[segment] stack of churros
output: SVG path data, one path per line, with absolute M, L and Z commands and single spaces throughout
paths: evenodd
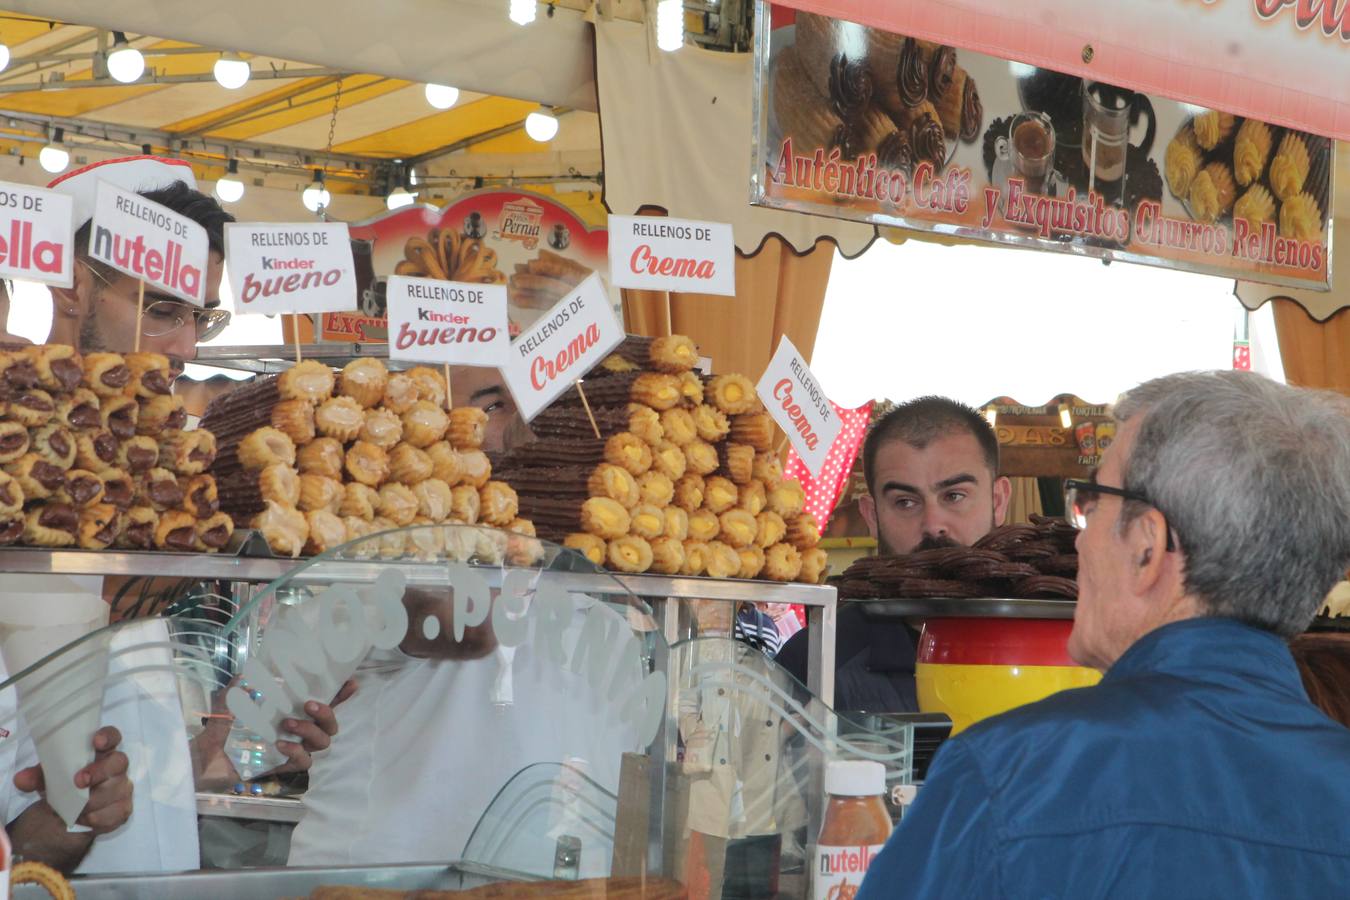
M 218 515 L 214 481 L 206 471 L 216 456 L 216 440 L 207 429 L 185 430 L 187 416 L 180 399 L 171 394 L 172 373 L 169 359 L 161 354 L 96 352 L 82 355 L 69 345 L 49 344 L 0 348 L 0 544 L 22 543 L 42 547 L 117 548 L 215 552 L 225 546 L 234 530 L 229 518 Z
M 451 228 L 437 228 L 428 233 L 427 238 L 413 237 L 406 240 L 403 260 L 396 264 L 394 274 L 471 283 L 500 284 L 506 282 L 506 275 L 498 269 L 496 252 L 480 239 L 468 237 Z
M 781 466 L 773 452 L 774 426 L 749 379 L 735 373 L 703 378 L 693 370 L 699 351 L 688 336 L 674 335 L 655 339 L 631 337 L 587 377 L 586 390 L 599 440 L 576 394 L 566 394 L 531 422 L 539 441 L 514 450 L 496 463 L 497 476 L 518 489 L 522 513 L 537 524 L 539 535 L 576 550 L 596 564 L 618 572 L 702 575 L 819 583 L 827 565 L 816 522 L 804 509 L 805 495 L 800 483 L 783 479 Z

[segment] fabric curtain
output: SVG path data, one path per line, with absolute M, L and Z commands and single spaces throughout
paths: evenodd
M 1028 524 L 1032 514 L 1044 515 L 1038 479 L 1031 477 L 1012 477 L 1012 493 L 1005 524 Z
M 629 333 L 657 336 L 673 333 L 688 335 L 713 362 L 713 373 L 740 373 L 755 381 L 767 366 L 781 336 L 785 334 L 809 361 L 819 324 L 835 249 L 833 242 L 822 239 L 807 253 L 799 254 L 777 236 L 769 236 L 754 257 L 736 256 L 736 293 L 735 297 L 623 290 L 624 322 Z
M 1333 389 L 1350 395 L 1350 310 L 1343 310 L 1323 322 L 1315 321 L 1299 304 L 1287 299 L 1274 299 L 1273 303 L 1278 340 L 1288 383 L 1310 388 Z

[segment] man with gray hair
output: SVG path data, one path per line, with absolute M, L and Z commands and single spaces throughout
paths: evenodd
M 1350 399 L 1283 386 L 1255 374 L 1220 372 L 1179 374 L 1146 383 L 1122 398 L 1115 411 L 1120 431 L 1092 480 L 1067 484 L 1067 513 L 1079 528 L 1079 596 L 1069 650 L 1076 660 L 1106 673 L 1098 686 L 1061 693 L 978 724 L 943 746 L 916 803 L 869 870 L 858 898 L 923 896 L 1344 897 L 1350 875 L 1350 733 L 1310 704 L 1285 641 L 1305 629 L 1350 562 Z

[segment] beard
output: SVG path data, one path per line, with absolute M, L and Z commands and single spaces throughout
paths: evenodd
M 91 313 L 81 321 L 79 337 L 80 345 L 78 349 L 83 353 L 96 352 L 103 352 L 107 350 L 106 344 L 97 323 L 95 315 Z

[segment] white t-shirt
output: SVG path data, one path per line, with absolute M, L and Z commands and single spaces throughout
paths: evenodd
M 81 873 L 176 871 L 199 868 L 199 857 L 194 784 L 167 625 L 162 619 L 148 619 L 121 626 L 109 631 L 108 674 L 99 724 L 116 726 L 122 734 L 121 750 L 128 756 L 129 774 L 134 786 L 133 813 L 123 827 L 97 838 L 77 871 Z M 40 797 L 35 793 L 20 793 L 12 782 L 16 771 L 38 763 L 36 749 L 18 712 L 17 690 L 13 685 L 0 692 L 0 730 L 8 733 L 0 737 L 0 806 L 9 824 Z M 101 594 L 101 578 L 78 579 L 81 588 Z M 30 579 L 23 584 L 28 597 L 42 591 Z M 0 682 L 9 676 L 0 657 Z M 0 591 L 8 580 L 14 583 L 14 576 L 0 576 Z M 61 589 L 68 590 L 73 579 L 65 579 Z
M 592 803 L 599 795 L 583 788 L 577 817 L 556 816 L 562 782 L 579 781 L 555 765 L 567 761 L 614 795 L 623 752 L 639 750 L 634 728 L 625 726 L 609 698 L 596 695 L 584 677 L 544 659 L 536 646 L 516 647 L 510 660 L 502 651 L 475 661 L 409 660 L 394 671 L 358 672 L 358 693 L 336 709 L 340 729 L 329 750 L 316 755 L 304 801 L 305 814 L 292 835 L 290 865 L 347 865 L 371 863 L 442 862 L 462 859 L 478 821 L 508 783 L 529 765 L 550 763 L 528 772 L 507 790 L 518 802 L 498 804 L 507 816 L 492 820 L 474 839 L 474 859 L 532 872 L 551 873 L 556 839 L 565 833 L 581 839 L 580 872 L 583 877 L 607 873 L 612 851 L 613 801 Z M 506 706 L 492 702 L 503 666 L 510 666 L 512 703 Z M 587 612 L 623 619 L 612 610 L 597 604 Z M 552 817 L 537 814 L 549 808 Z

